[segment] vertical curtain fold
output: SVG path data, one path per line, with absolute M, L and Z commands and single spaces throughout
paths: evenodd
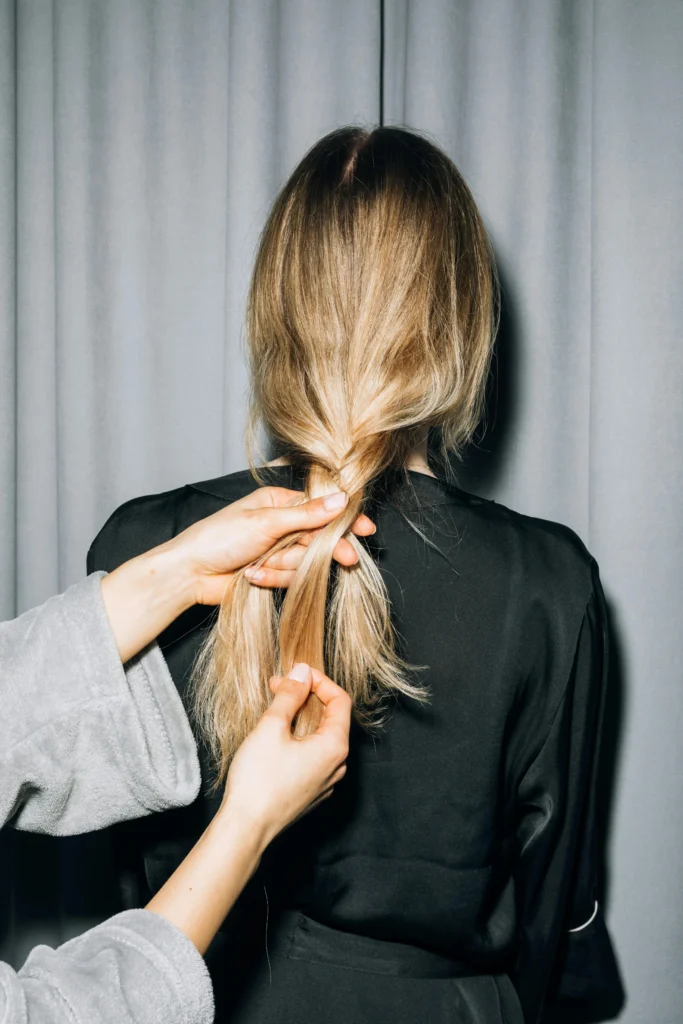
M 17 285 L 16 242 L 16 16 L 14 0 L 0 0 L 0 618 L 10 618 L 15 614 L 16 562 L 16 290 Z
M 678 976 L 683 938 L 683 893 L 679 883 L 683 870 L 683 775 L 680 770 L 682 689 L 683 470 L 681 443 L 683 436 L 683 201 L 683 5 L 609 1 L 595 4 L 593 171 L 593 272 L 591 464 L 591 541 L 608 587 L 623 680 L 622 715 L 613 822 L 610 832 L 610 915 L 629 994 L 624 1020 L 677 1021 L 683 1013 Z

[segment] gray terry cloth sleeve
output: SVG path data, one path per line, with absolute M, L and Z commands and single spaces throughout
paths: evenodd
M 102 600 L 100 582 L 103 573 L 95 573 L 65 592 L 12 621 L 0 624 L 0 826 L 7 822 L 20 829 L 57 835 L 71 834 L 101 828 L 115 822 L 190 803 L 198 794 L 200 774 L 195 743 L 181 702 L 158 646 L 152 645 L 123 668 Z
M 8 822 L 23 829 L 61 835 L 94 829 L 127 818 L 188 803 L 197 795 L 200 779 L 196 748 L 185 713 L 160 651 L 156 646 L 122 667 L 102 600 L 99 573 L 12 622 L 0 623 L 0 826 Z M 55 950 L 39 945 L 19 972 L 0 963 L 0 1024 L 209 1024 L 213 1019 L 213 998 L 207 969 L 201 956 L 186 936 L 163 918 L 143 909 L 122 913 Z
M 7 964 L 0 964 L 0 1024 L 212 1024 L 214 1012 L 212 991 L 207 969 L 201 956 L 185 936 L 163 918 L 145 910 L 130 910 L 120 914 L 54 950 L 42 945 L 33 950 L 23 968 L 16 974 Z

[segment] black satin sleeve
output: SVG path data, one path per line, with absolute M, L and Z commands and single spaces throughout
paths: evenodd
M 528 1024 L 542 1020 L 558 1021 L 557 1009 L 597 1002 L 619 987 L 617 970 L 600 906 L 598 792 L 599 754 L 608 672 L 608 636 L 605 603 L 597 568 L 593 562 L 593 586 L 578 633 L 571 672 L 544 743 L 518 785 L 517 863 L 515 881 L 520 938 L 520 951 L 513 977 Z M 568 1020 L 583 1018 L 569 1015 Z

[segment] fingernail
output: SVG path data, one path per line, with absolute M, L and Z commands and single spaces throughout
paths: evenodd
M 340 491 L 329 495 L 324 498 L 323 504 L 326 510 L 337 510 L 342 508 L 346 505 L 348 497 L 345 492 Z
M 296 663 L 288 673 L 288 678 L 304 683 L 308 682 L 310 677 L 310 667 L 305 663 Z
M 247 578 L 253 581 L 257 581 L 263 579 L 265 573 L 260 569 L 250 567 L 245 569 L 244 574 Z

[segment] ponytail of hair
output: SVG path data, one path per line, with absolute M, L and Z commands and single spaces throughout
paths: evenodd
M 252 377 L 251 433 L 260 419 L 295 461 L 306 466 L 305 497 L 316 497 L 342 488 L 350 497 L 341 514 L 313 537 L 278 612 L 273 592 L 251 585 L 241 571 L 234 575 L 194 671 L 195 717 L 214 752 L 218 781 L 225 777 L 232 755 L 272 701 L 268 680 L 302 660 L 326 672 L 351 695 L 358 720 L 369 726 L 381 721 L 385 697 L 393 693 L 424 701 L 428 693 L 415 682 L 397 647 L 386 588 L 376 558 L 349 531 L 376 480 L 389 468 L 402 466 L 421 434 L 438 425 L 445 454 L 458 452 L 479 421 L 495 326 L 496 276 L 487 236 L 470 192 L 449 158 L 421 136 L 396 128 L 346 128 L 323 138 L 299 164 L 277 199 L 261 238 L 250 290 L 247 327 Z M 296 721 L 299 735 L 315 730 L 323 705 L 311 694 Z M 360 556 L 354 567 L 333 566 L 333 548 L 345 535 Z M 260 561 L 297 540 L 292 536 L 279 541 Z

